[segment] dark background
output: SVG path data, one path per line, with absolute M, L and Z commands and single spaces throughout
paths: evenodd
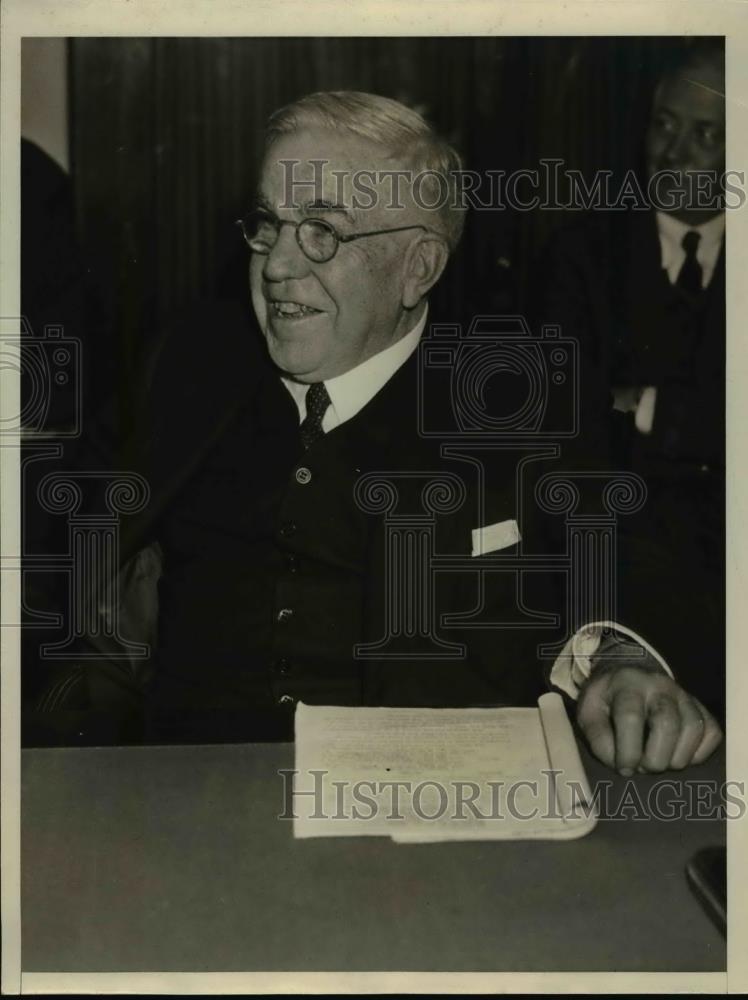
M 660 38 L 431 38 L 78 38 L 69 40 L 71 174 L 78 236 L 111 312 L 108 336 L 114 377 L 123 393 L 137 372 L 142 352 L 172 315 L 199 298 L 246 295 L 247 254 L 234 221 L 248 207 L 254 187 L 264 121 L 275 108 L 317 89 L 360 89 L 393 97 L 420 109 L 463 153 L 467 166 L 477 170 L 539 168 L 540 157 L 559 157 L 590 180 L 596 169 L 611 169 L 618 176 L 637 164 L 652 87 L 666 56 L 681 40 Z M 440 312 L 464 319 L 471 312 L 525 311 L 534 261 L 549 233 L 570 215 L 567 211 L 471 213 L 463 244 L 438 292 Z

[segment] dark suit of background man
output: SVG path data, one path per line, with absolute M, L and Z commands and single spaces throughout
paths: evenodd
M 435 553 L 479 559 L 484 551 L 516 552 L 527 525 L 516 523 L 515 456 L 478 463 L 465 456 L 442 456 L 439 442 L 419 434 L 419 406 L 439 425 L 451 402 L 449 386 L 418 382 L 418 343 L 427 322 L 427 298 L 460 237 L 463 214 L 448 197 L 439 211 L 422 207 L 439 201 L 440 177 L 453 185 L 460 159 L 413 110 L 379 96 L 346 92 L 311 95 L 270 118 L 256 210 L 242 223 L 251 254 L 249 286 L 262 337 L 217 315 L 176 332 L 163 350 L 152 388 L 151 430 L 143 470 L 151 486 L 151 506 L 124 531 L 123 558 L 156 539 L 163 553 L 155 679 L 148 697 L 151 738 L 179 741 L 290 737 L 296 702 L 452 706 L 529 703 L 543 688 L 534 653 L 539 634 L 495 625 L 517 620 L 517 596 L 512 574 L 492 573 L 483 592 L 474 572 L 441 573 L 430 604 L 391 576 L 393 553 L 385 547 L 385 511 L 422 518 L 425 508 L 433 513 Z M 718 724 L 652 659 L 632 654 L 597 664 L 581 695 L 578 719 L 598 757 L 626 771 L 684 766 L 707 757 L 721 739 Z M 575 697 L 590 663 L 566 658 L 554 666 L 551 680 Z M 356 645 L 375 644 L 395 632 L 399 643 L 366 658 Z M 442 623 L 443 614 L 473 616 L 484 628 L 468 629 Z M 412 170 L 411 181 L 392 196 L 392 170 Z M 412 177 L 425 171 L 433 172 L 418 204 Z M 352 178 L 364 170 L 367 192 L 353 200 Z M 409 628 L 408 616 L 427 615 L 426 629 Z M 474 529 L 495 526 L 485 537 Z
M 562 324 L 564 334 L 579 337 L 587 363 L 581 403 L 587 426 L 608 426 L 611 462 L 618 468 L 629 468 L 645 478 L 649 498 L 641 514 L 623 526 L 625 567 L 620 580 L 620 611 L 646 623 L 647 632 L 666 657 L 679 664 L 679 677 L 719 714 L 724 707 L 725 235 L 723 178 L 725 161 L 724 48 L 720 39 L 688 47 L 663 73 L 654 95 L 645 144 L 647 177 L 655 204 L 649 211 L 599 212 L 557 235 L 541 268 L 540 319 Z

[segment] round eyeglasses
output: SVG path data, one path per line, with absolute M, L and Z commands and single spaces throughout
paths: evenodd
M 313 218 L 308 218 L 298 222 L 282 220 L 265 210 L 255 210 L 236 222 L 241 229 L 245 241 L 254 253 L 266 255 L 270 253 L 276 243 L 283 225 L 295 227 L 295 237 L 300 248 L 307 258 L 316 263 L 323 263 L 333 259 L 340 244 L 351 242 L 366 237 L 415 229 L 427 230 L 424 225 L 410 225 L 343 235 L 338 232 L 333 225 L 324 220 Z

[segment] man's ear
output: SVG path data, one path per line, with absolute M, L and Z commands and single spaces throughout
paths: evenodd
M 403 287 L 403 306 L 408 309 L 413 308 L 425 297 L 441 275 L 447 263 L 449 251 L 443 238 L 431 233 L 425 233 L 413 242 L 407 251 L 405 263 L 406 272 Z

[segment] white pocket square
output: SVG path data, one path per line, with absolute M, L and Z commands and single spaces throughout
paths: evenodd
M 472 556 L 479 556 L 502 549 L 517 543 L 522 539 L 516 520 L 510 519 L 472 530 L 471 534 L 472 542 Z

